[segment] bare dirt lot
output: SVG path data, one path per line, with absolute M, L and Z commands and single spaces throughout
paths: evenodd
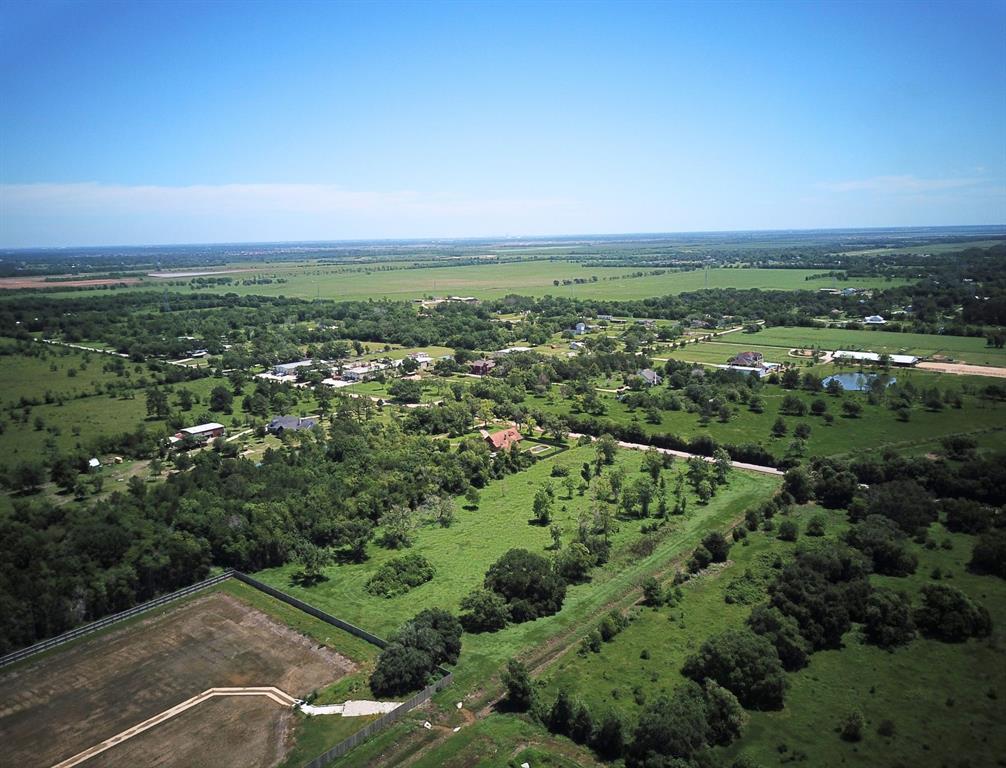
M 0 767 L 50 766 L 212 687 L 275 686 L 299 698 L 354 671 L 355 664 L 235 598 L 218 592 L 202 596 L 156 616 L 98 636 L 0 674 Z M 156 727 L 83 763 L 87 766 L 251 766 L 272 767 L 288 749 L 293 712 L 265 698 L 242 699 L 226 698 L 208 701 Z
M 10 290 L 31 288 L 36 289 L 57 289 L 67 287 L 99 287 L 109 285 L 133 285 L 142 282 L 137 278 L 126 277 L 120 278 L 68 279 L 62 278 L 55 280 L 39 277 L 35 278 L 0 278 L 0 290 Z
M 923 362 L 918 364 L 918 368 L 926 370 L 930 370 L 959 375 L 975 375 L 997 377 L 1001 378 L 1006 377 L 1006 368 L 963 364 L 928 362 Z

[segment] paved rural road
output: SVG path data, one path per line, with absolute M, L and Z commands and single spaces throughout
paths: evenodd
M 706 456 L 670 449 L 661 448 L 648 445 L 617 441 L 620 447 L 632 450 L 656 450 L 657 452 L 687 459 L 695 457 L 708 462 L 713 462 L 714 458 Z M 736 461 L 731 461 L 731 466 L 735 468 L 763 473 L 778 476 L 783 476 L 784 472 L 776 468 Z M 574 439 L 578 439 L 584 435 L 570 432 L 568 436 Z M 596 437 L 589 436 L 593 442 Z

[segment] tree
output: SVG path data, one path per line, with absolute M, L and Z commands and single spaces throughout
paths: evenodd
M 574 704 L 567 690 L 563 687 L 559 692 L 548 714 L 547 723 L 549 730 L 555 733 L 563 735 L 569 735 L 571 731 L 575 712 Z
M 821 515 L 817 515 L 809 521 L 806 527 L 806 535 L 813 537 L 821 537 L 825 535 L 826 531 L 826 519 Z
M 708 551 L 711 562 L 725 562 L 729 554 L 731 544 L 723 534 L 717 531 L 713 531 L 706 535 L 702 540 L 702 546 Z
M 514 658 L 510 658 L 504 671 L 502 677 L 507 690 L 507 705 L 512 711 L 523 712 L 531 710 L 534 705 L 536 697 L 536 690 L 525 665 Z
M 706 680 L 704 687 L 704 692 L 706 707 L 706 717 L 708 728 L 707 741 L 712 745 L 726 746 L 740 737 L 747 718 L 746 714 L 734 694 L 711 680 Z
M 502 596 L 509 606 L 512 620 L 518 623 L 554 614 L 561 608 L 566 593 L 566 582 L 554 572 L 547 559 L 523 549 L 511 549 L 492 565 L 487 572 L 484 582 L 485 588 Z
M 928 492 L 914 480 L 896 480 L 890 482 L 872 485 L 867 496 L 867 513 L 885 516 L 897 524 L 905 533 L 912 535 L 936 521 L 938 514 L 937 508 Z
M 659 481 L 664 464 L 663 456 L 655 449 L 651 448 L 644 452 L 641 468 L 641 472 L 648 473 L 655 484 Z
M 801 635 L 799 625 L 795 619 L 782 613 L 779 609 L 764 603 L 755 607 L 750 614 L 747 622 L 752 631 L 770 641 L 775 648 L 783 667 L 788 671 L 796 671 L 806 666 L 808 658 L 813 649 L 808 641 Z
M 717 448 L 714 452 L 714 472 L 717 484 L 723 485 L 727 483 L 732 467 L 732 462 L 729 454 L 724 448 Z
M 992 523 L 994 517 L 992 508 L 969 499 L 944 499 L 941 504 L 945 517 L 945 526 L 949 531 L 973 534 L 978 534 L 988 530 Z
M 672 697 L 663 695 L 647 705 L 640 715 L 630 743 L 626 752 L 626 768 L 644 768 L 648 766 L 674 765 L 671 761 L 661 760 L 659 756 L 688 759 L 708 745 L 709 730 L 705 698 L 701 687 L 693 683 L 676 688 Z
M 209 400 L 209 409 L 215 412 L 232 413 L 233 395 L 225 386 L 219 385 L 212 389 Z
M 166 418 L 170 412 L 170 406 L 168 400 L 168 395 L 162 390 L 155 387 L 151 387 L 146 390 L 146 407 L 147 415 L 160 419 Z
M 794 428 L 794 436 L 801 440 L 805 440 L 809 439 L 811 432 L 811 428 L 808 424 L 801 422 Z
M 431 668 L 435 667 L 429 654 L 417 648 L 403 646 L 397 643 L 391 643 L 382 651 L 370 679 L 371 690 L 378 696 L 394 696 L 423 688 L 427 683 Z
M 44 467 L 41 462 L 30 460 L 20 462 L 14 469 L 12 476 L 12 481 L 15 488 L 20 491 L 27 492 L 35 491 L 45 480 L 45 472 Z
M 779 438 L 785 436 L 787 433 L 788 429 L 785 422 L 781 416 L 779 416 L 772 425 L 771 432 L 772 436 Z
M 475 508 L 478 506 L 480 499 L 480 494 L 478 490 L 475 486 L 469 486 L 465 493 L 465 499 L 469 508 Z
M 917 557 L 909 548 L 907 538 L 894 522 L 887 518 L 879 515 L 868 515 L 864 520 L 856 524 L 846 533 L 845 538 L 848 543 L 862 552 L 871 560 L 873 570 L 877 573 L 889 576 L 906 576 L 915 572 L 917 565 Z
M 460 620 L 465 631 L 473 633 L 488 632 L 493 632 L 505 627 L 510 620 L 510 612 L 506 600 L 500 595 L 489 590 L 481 589 L 472 592 L 462 599 L 460 605 L 461 611 Z
M 574 742 L 585 745 L 592 743 L 594 737 L 595 725 L 593 717 L 588 707 L 581 703 L 576 706 L 575 713 L 570 730 L 570 736 Z
M 689 572 L 696 573 L 707 567 L 711 561 L 711 553 L 703 546 L 701 545 L 693 551 L 692 557 L 688 560 L 687 565 Z
M 421 382 L 410 379 L 397 379 L 388 387 L 388 392 L 397 402 L 404 403 L 420 403 L 422 396 L 422 387 Z
M 786 471 L 784 476 L 783 489 L 792 496 L 795 503 L 800 504 L 806 503 L 810 500 L 812 493 L 812 488 L 811 479 L 806 470 L 799 467 L 793 467 Z
M 915 636 L 915 626 L 912 618 L 911 603 L 908 597 L 904 592 L 883 588 L 875 588 L 868 598 L 865 611 L 864 636 L 869 643 L 888 649 L 907 643 Z
M 550 483 L 546 483 L 538 488 L 535 494 L 533 502 L 533 514 L 535 519 L 538 524 L 543 526 L 548 525 L 551 520 L 551 515 L 554 498 L 554 491 Z
M 613 436 L 607 433 L 598 438 L 596 445 L 597 457 L 597 466 L 606 465 L 610 465 L 614 463 L 614 459 L 618 448 L 617 442 Z
M 826 401 L 820 398 L 816 398 L 811 402 L 810 411 L 813 416 L 821 416 L 825 414 L 828 409 Z
M 682 670 L 684 675 L 700 683 L 710 679 L 733 693 L 744 706 L 753 709 L 779 709 L 782 705 L 787 682 L 776 648 L 766 639 L 748 630 L 728 630 L 706 640 L 695 655 L 687 660 Z
M 844 393 L 844 389 L 840 381 L 834 377 L 829 377 L 827 385 L 824 387 L 827 394 L 833 397 L 839 397 Z
M 654 577 L 649 577 L 642 583 L 642 588 L 645 604 L 651 606 L 656 607 L 662 605 L 664 601 L 663 593 L 659 583 Z
M 555 566 L 556 572 L 569 583 L 579 583 L 589 580 L 589 571 L 595 562 L 594 557 L 586 546 L 580 542 L 573 542 L 562 552 L 557 556 Z
M 617 713 L 610 710 L 600 719 L 600 723 L 596 729 L 593 744 L 593 748 L 604 758 L 612 760 L 621 756 L 624 750 L 624 723 Z
M 379 523 L 383 529 L 383 533 L 380 542 L 384 546 L 390 549 L 400 549 L 412 546 L 412 538 L 418 523 L 416 512 L 406 505 L 395 505 L 381 516 Z
M 921 633 L 925 636 L 950 642 L 961 642 L 970 637 L 987 637 L 991 632 L 991 618 L 987 608 L 973 601 L 958 589 L 942 584 L 930 584 L 922 587 L 922 604 L 915 612 L 914 619 Z
M 1000 530 L 995 530 L 981 534 L 974 546 L 971 559 L 968 565 L 969 569 L 976 573 L 995 575 L 1006 579 L 1006 531 Z

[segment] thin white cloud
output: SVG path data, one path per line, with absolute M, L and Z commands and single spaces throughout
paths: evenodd
M 817 186 L 825 191 L 838 192 L 870 192 L 884 194 L 917 194 L 970 187 L 982 184 L 985 180 L 978 178 L 920 178 L 913 175 L 900 175 L 898 176 L 878 176 L 865 179 L 834 182 L 821 182 Z
M 462 199 L 439 195 L 426 195 L 413 191 L 355 191 L 328 184 L 235 184 L 178 186 L 120 185 L 87 182 L 79 183 L 0 184 L 0 211 L 4 217 L 96 215 L 128 216 L 145 215 L 207 216 L 293 214 L 375 217 L 401 216 L 472 217 L 491 215 L 510 216 L 547 211 L 571 210 L 577 207 L 576 201 L 558 198 L 502 198 Z

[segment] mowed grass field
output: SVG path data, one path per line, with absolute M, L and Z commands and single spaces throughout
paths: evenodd
M 435 579 L 393 599 L 375 597 L 364 589 L 367 581 L 383 563 L 403 553 L 370 546 L 366 563 L 335 565 L 324 569 L 328 580 L 311 587 L 294 586 L 291 578 L 300 568 L 294 564 L 257 573 L 258 577 L 348 621 L 385 636 L 421 609 L 437 606 L 456 612 L 462 597 L 481 585 L 486 569 L 510 548 L 521 547 L 548 557 L 549 528 L 530 524 L 533 494 L 549 477 L 553 464 L 569 465 L 575 477 L 582 463 L 594 459 L 593 447 L 576 448 L 541 461 L 527 471 L 494 482 L 483 491 L 477 510 L 462 509 L 463 500 L 458 498 L 456 520 L 450 528 L 427 526 L 418 530 L 413 547 L 406 552 L 424 555 L 436 569 Z M 460 691 L 482 684 L 498 671 L 508 656 L 545 645 L 551 637 L 582 622 L 584 618 L 632 590 L 647 573 L 661 568 L 713 528 L 722 526 L 774 491 L 779 481 L 774 477 L 736 472 L 731 482 L 707 507 L 690 500 L 688 516 L 674 520 L 652 554 L 644 557 L 633 555 L 627 547 L 640 537 L 641 520 L 623 520 L 612 537 L 613 553 L 609 563 L 596 571 L 591 582 L 570 587 L 563 609 L 553 616 L 492 633 L 465 636 L 462 660 L 454 674 Z M 554 520 L 563 530 L 563 546 L 572 541 L 580 511 L 589 509 L 590 494 L 569 499 L 558 484 Z M 631 478 L 640 471 L 641 453 L 620 450 L 617 460 Z M 672 488 L 674 474 L 684 469 L 681 463 L 663 473 Z
M 254 273 L 234 274 L 235 283 L 195 288 L 201 292 L 228 293 L 347 300 L 375 298 L 416 299 L 428 296 L 456 295 L 490 299 L 512 294 L 535 296 L 545 295 L 608 299 L 632 299 L 693 291 L 705 288 L 751 288 L 789 290 L 813 290 L 834 285 L 831 278 L 806 279 L 820 270 L 715 268 L 705 271 L 676 272 L 668 270 L 664 274 L 626 277 L 634 272 L 653 270 L 645 268 L 604 267 L 587 266 L 571 261 L 526 261 L 458 266 L 381 269 L 354 271 L 315 264 L 258 266 Z M 842 283 L 843 287 L 873 288 L 897 285 L 904 281 L 878 278 L 852 278 Z M 142 284 L 125 290 L 158 290 L 178 280 L 146 278 Z M 243 285 L 240 281 L 255 277 L 279 278 L 285 282 Z M 598 278 L 597 282 L 563 285 L 562 280 L 590 279 L 594 276 Z M 192 290 L 187 286 L 169 285 L 169 291 Z
M 875 584 L 902 589 L 915 596 L 936 566 L 952 576 L 949 582 L 990 608 L 996 629 L 992 639 L 953 645 L 921 638 L 890 653 L 864 644 L 855 629 L 846 635 L 843 649 L 813 654 L 808 668 L 787 676 L 791 684 L 783 711 L 752 713 L 741 740 L 726 750 L 728 762 L 743 752 L 765 767 L 793 761 L 812 766 L 956 765 L 993 766 L 1006 751 L 1006 731 L 997 697 L 1006 686 L 1006 650 L 1001 646 L 1006 618 L 1006 583 L 996 577 L 971 575 L 964 570 L 975 538 L 962 534 L 949 534 L 936 523 L 930 534 L 939 541 L 949 540 L 953 548 L 930 550 L 914 545 L 920 563 L 915 575 L 907 578 L 871 577 Z M 745 624 L 751 605 L 725 603 L 727 585 L 746 571 L 768 576 L 774 556 L 791 557 L 796 545 L 778 540 L 774 533 L 749 533 L 749 546 L 733 545 L 728 567 L 706 573 L 682 587 L 684 597 L 675 607 L 641 608 L 636 619 L 598 653 L 569 654 L 544 676 L 546 702 L 564 687 L 598 713 L 612 708 L 633 723 L 647 702 L 684 681 L 680 667 L 709 635 Z M 862 710 L 868 724 L 860 744 L 844 743 L 835 732 L 842 718 L 853 709 Z M 830 537 L 847 528 L 844 513 L 823 511 L 809 504 L 791 514 L 802 530 L 813 515 L 825 514 Z M 875 730 L 884 719 L 896 725 L 893 737 L 881 737 Z
M 378 651 L 358 639 L 241 584 L 225 583 L 221 588 L 207 591 L 4 670 L 0 677 L 0 691 L 6 704 L 0 712 L 0 730 L 5 734 L 4 759 L 11 765 L 49 765 L 74 755 L 212 687 L 275 686 L 296 697 L 367 671 Z M 126 766 L 149 762 L 149 755 L 162 755 L 159 765 L 270 766 L 284 756 L 297 736 L 299 715 L 266 699 L 212 700 L 111 749 L 89 762 L 105 766 Z
M 998 432 L 1002 441 L 1002 430 L 1006 429 L 1006 407 L 968 394 L 962 394 L 963 407 L 958 410 L 948 406 L 936 413 L 917 406 L 911 412 L 909 422 L 900 421 L 895 412 L 883 405 L 870 405 L 865 393 L 846 392 L 839 397 L 767 385 L 759 394 L 764 403 L 764 411 L 758 415 L 739 403 L 732 404 L 733 414 L 727 423 L 715 417 L 703 426 L 697 414 L 686 411 L 660 411 L 660 424 L 650 424 L 643 410 L 633 410 L 612 393 L 598 392 L 606 411 L 599 419 L 624 425 L 637 424 L 647 435 L 670 434 L 685 438 L 708 434 L 718 442 L 736 445 L 750 443 L 760 445 L 777 457 L 785 455 L 797 424 L 804 423 L 812 428 L 807 443 L 807 455 L 838 455 L 887 447 L 908 448 L 918 443 L 928 443 L 948 434 Z M 990 379 L 934 374 L 922 371 L 895 371 L 900 383 L 911 381 L 920 389 L 937 386 L 942 390 L 962 391 L 963 387 L 979 387 Z M 793 394 L 808 406 L 808 414 L 802 417 L 781 415 L 789 430 L 785 436 L 777 439 L 771 435 L 772 426 L 780 415 L 780 407 L 787 394 Z M 550 395 L 527 397 L 524 406 L 557 414 L 571 413 L 571 403 L 561 397 L 556 387 Z M 834 418 L 829 426 L 823 418 L 809 414 L 811 401 L 821 398 Z M 861 403 L 863 410 L 859 419 L 842 416 L 841 404 L 846 399 Z

